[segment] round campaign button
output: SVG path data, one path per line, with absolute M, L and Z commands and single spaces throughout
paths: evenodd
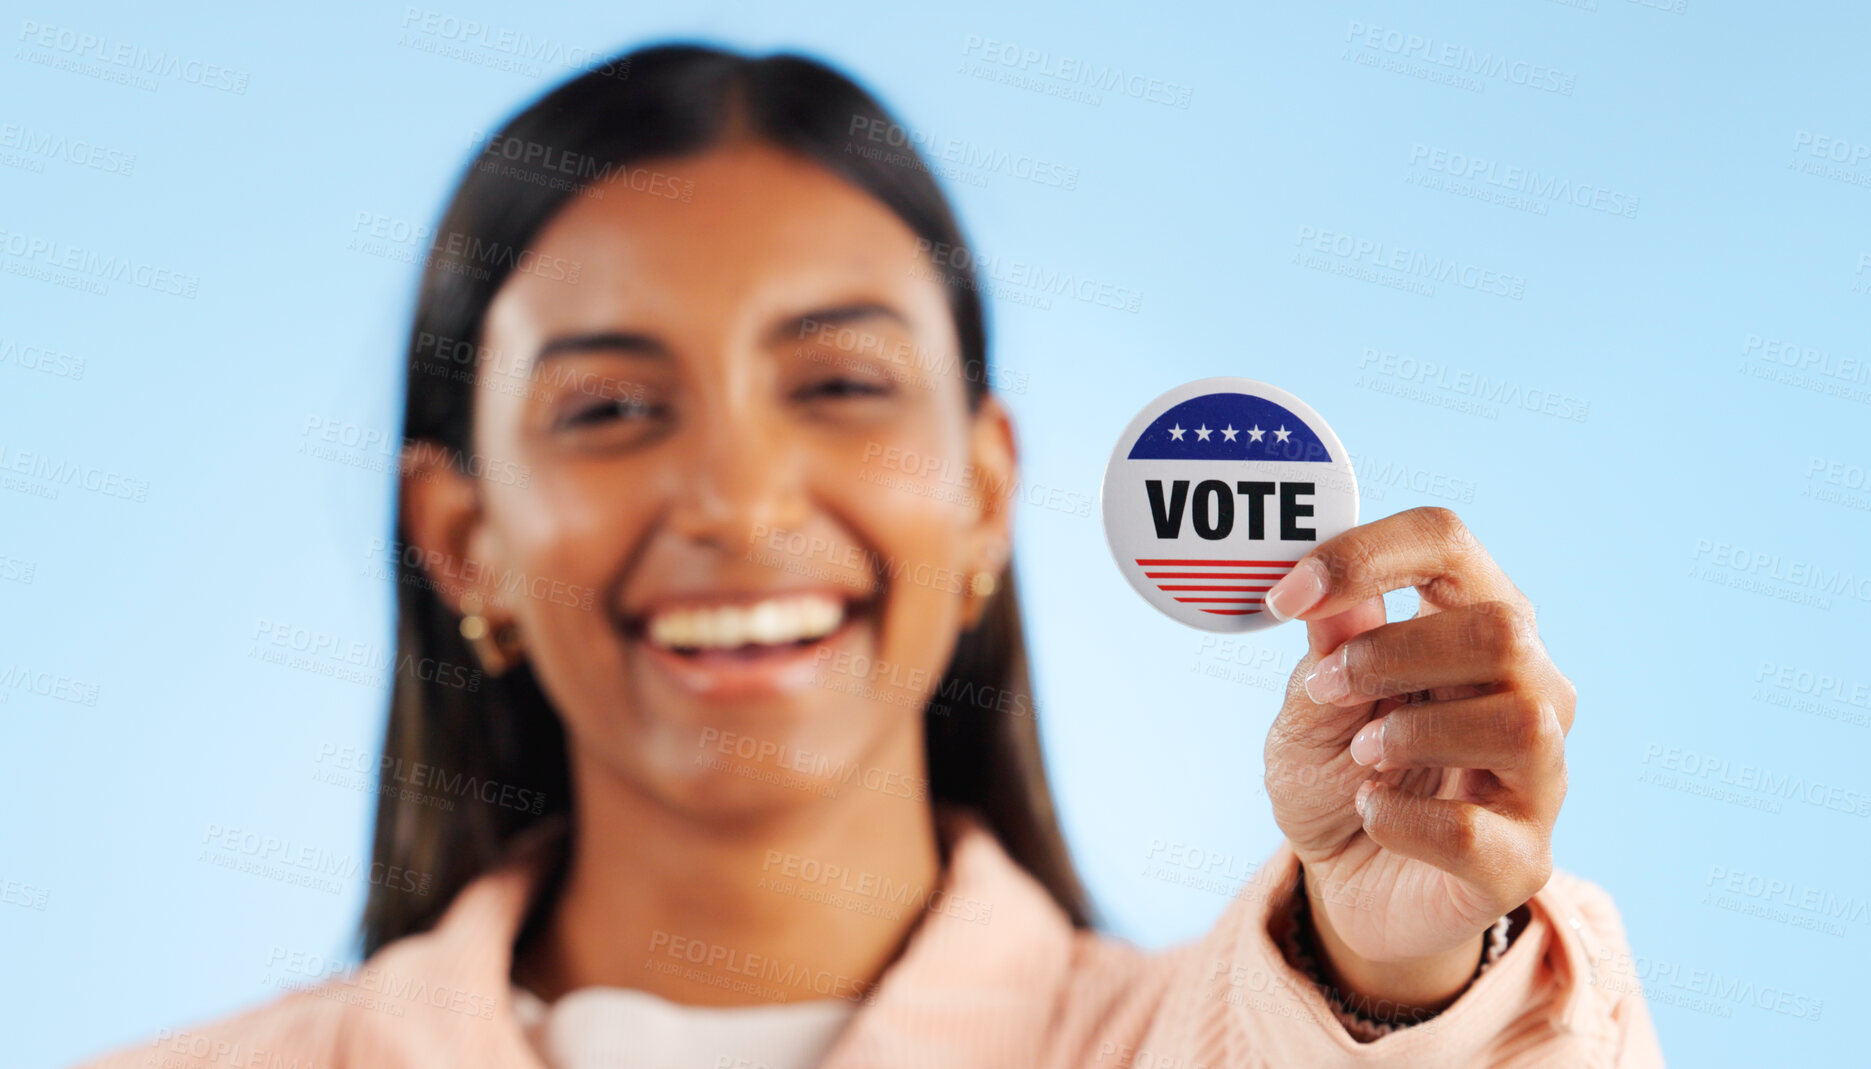
M 1354 470 L 1340 440 L 1314 410 L 1294 396 L 1269 384 L 1243 378 L 1221 377 L 1189 382 L 1154 399 L 1126 428 L 1111 454 L 1100 495 L 1107 542 L 1126 579 L 1146 600 L 1173 619 L 1210 632 L 1245 632 L 1272 626 L 1278 622 L 1264 607 L 1265 592 L 1316 545 L 1356 525 L 1358 502 Z

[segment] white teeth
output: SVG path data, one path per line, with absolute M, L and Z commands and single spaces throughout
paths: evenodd
M 824 595 L 808 594 L 769 598 L 753 604 L 664 610 L 650 617 L 647 629 L 650 641 L 665 647 L 712 649 L 730 649 L 750 643 L 776 645 L 820 638 L 836 630 L 843 623 L 845 606 L 842 600 Z

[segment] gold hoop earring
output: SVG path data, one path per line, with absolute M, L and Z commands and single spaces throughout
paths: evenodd
M 511 624 L 496 628 L 483 613 L 483 599 L 479 593 L 471 592 L 462 595 L 461 606 L 463 615 L 459 625 L 460 634 L 466 639 L 488 675 L 497 677 L 509 671 L 517 661 L 517 636 Z

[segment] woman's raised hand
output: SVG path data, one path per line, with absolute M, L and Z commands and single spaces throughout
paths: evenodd
M 1317 935 L 1336 983 L 1351 994 L 1421 1007 L 1438 1007 L 1457 995 L 1475 971 L 1482 932 L 1543 887 L 1551 872 L 1551 833 L 1566 790 L 1564 739 L 1574 718 L 1576 691 L 1548 658 L 1536 630 L 1533 608 L 1452 511 L 1422 507 L 1360 526 L 1318 546 L 1268 593 L 1270 611 L 1307 622 L 1310 651 L 1297 667 L 1266 743 L 1266 783 L 1276 818 L 1303 866 Z M 1386 624 L 1382 594 L 1407 587 L 1418 590 L 1421 605 L 1415 617 Z

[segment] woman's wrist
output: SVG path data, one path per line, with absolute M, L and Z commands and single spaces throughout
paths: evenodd
M 1454 1002 L 1482 971 L 1505 951 L 1510 926 L 1505 921 L 1445 952 L 1418 958 L 1378 961 L 1359 955 L 1336 932 L 1322 904 L 1311 901 L 1303 868 L 1295 892 L 1287 943 L 1290 956 L 1297 956 L 1296 965 L 1311 975 L 1335 1010 L 1356 1035 L 1365 1026 L 1361 1039 L 1371 1040 L 1389 1031 L 1426 1021 Z
M 1482 932 L 1449 951 L 1427 957 L 1379 962 L 1357 955 L 1336 935 L 1323 911 L 1307 910 L 1313 926 L 1312 933 L 1324 979 L 1339 993 L 1341 1000 L 1365 1016 L 1380 1020 L 1414 1024 L 1428 1019 L 1454 1002 L 1473 980 L 1485 946 Z

